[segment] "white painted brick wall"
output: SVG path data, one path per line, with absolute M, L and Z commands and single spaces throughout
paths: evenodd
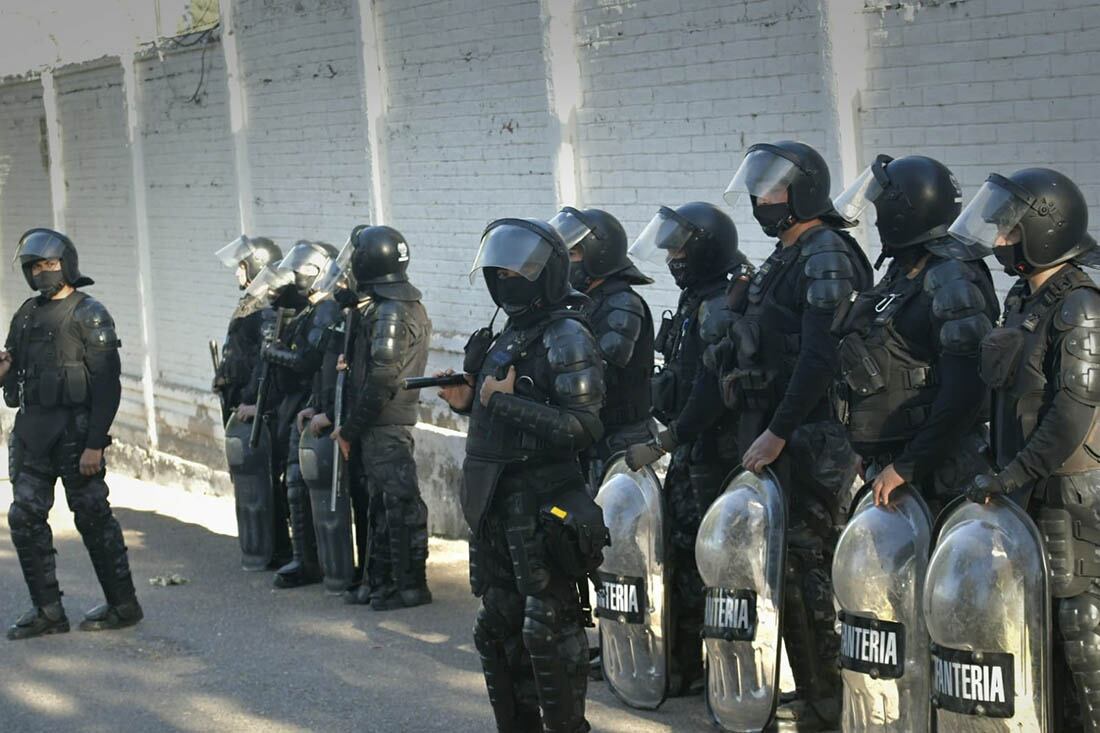
M 301 238 L 320 239 L 341 246 L 354 225 L 370 221 L 370 188 L 361 57 L 359 50 L 356 0 L 310 0 L 291 3 L 262 0 L 237 0 L 234 4 L 240 66 L 246 88 L 248 160 L 252 178 L 254 233 L 270 236 L 285 249 Z
M 10 82 L 0 86 L 0 320 L 6 338 L 11 315 L 31 293 L 20 270 L 9 265 L 22 232 L 32 227 L 53 225 L 48 166 L 48 154 L 45 141 L 44 122 L 45 116 L 40 80 L 36 79 Z
M 155 56 L 138 61 L 137 72 L 142 94 L 141 125 L 148 204 L 155 327 L 157 332 L 157 416 L 162 448 L 186 457 L 218 460 L 217 427 L 209 391 L 212 374 L 207 344 L 210 338 L 221 339 L 238 296 L 236 282 L 213 256 L 215 249 L 239 234 L 239 219 L 227 101 L 225 63 L 219 43 L 163 54 L 163 60 Z
M 783 138 L 801 139 L 821 149 L 834 173 L 834 193 L 841 191 L 838 140 L 852 150 L 846 103 L 836 103 L 831 67 L 862 72 L 854 136 L 860 165 L 879 154 L 929 153 L 954 168 L 970 196 L 990 171 L 1051 164 L 1078 180 L 1095 210 L 1100 204 L 1100 8 L 1090 0 L 902 0 L 565 0 L 554 12 L 572 7 L 582 94 L 575 115 L 581 203 L 610 209 L 634 237 L 660 206 L 700 199 L 716 203 L 748 144 Z M 540 0 L 419 0 L 374 3 L 386 105 L 381 118 L 382 167 L 390 222 L 406 234 L 413 248 L 412 277 L 422 289 L 438 335 L 431 365 L 454 365 L 463 335 L 484 322 L 492 309 L 482 286 L 464 279 L 485 223 L 500 216 L 549 216 L 555 209 L 554 165 L 561 129 L 549 110 Z M 232 276 L 210 255 L 240 227 L 224 53 L 218 44 L 142 57 L 137 64 L 158 351 L 156 403 L 162 451 L 220 467 L 206 340 L 221 337 L 237 295 Z M 359 0 L 235 0 L 233 20 L 248 124 L 243 139 L 255 229 L 286 244 L 303 235 L 340 243 L 352 224 L 370 221 L 371 197 L 363 71 Z M 129 208 L 134 195 L 118 70 L 86 69 L 57 72 L 69 223 L 102 296 L 121 323 L 127 374 L 138 375 L 136 302 L 125 268 L 135 238 Z M 22 230 L 51 222 L 50 189 L 39 124 L 45 115 L 38 81 L 0 80 L 0 250 L 0 316 L 7 316 L 28 291 L 5 264 Z M 425 481 L 452 481 L 454 436 L 440 433 L 425 443 Z M 744 204 L 733 212 L 745 251 L 758 263 L 771 247 Z M 657 268 L 658 284 L 647 290 L 654 310 L 673 306 L 676 294 L 668 274 Z M 440 424 L 462 428 L 425 394 L 424 416 Z M 821 14 L 823 6 L 841 47 L 828 50 Z
M 125 389 L 113 432 L 120 439 L 131 440 L 145 433 L 145 418 L 140 381 L 143 350 L 139 300 L 132 167 L 127 136 L 122 70 L 116 58 L 106 63 L 60 70 L 55 76 L 65 176 L 67 232 L 79 249 L 81 270 L 97 282 L 87 291 L 104 303 L 114 318 L 123 346 L 121 350 Z
M 487 321 L 493 309 L 481 282 L 471 288 L 465 277 L 474 259 L 483 228 L 489 221 L 504 216 L 551 216 L 554 211 L 553 157 L 557 152 L 550 142 L 545 70 L 541 52 L 542 34 L 538 0 L 445 0 L 419 3 L 382 3 L 378 12 L 390 106 L 385 120 L 386 174 L 390 189 L 391 223 L 407 237 L 412 250 L 411 277 L 422 290 L 437 333 L 467 333 Z
M 775 241 L 765 239 L 746 202 L 731 211 L 721 196 L 749 144 L 796 138 L 819 148 L 836 170 L 827 104 L 822 91 L 822 32 L 817 3 L 803 0 L 755 0 L 735 2 L 692 0 L 670 3 L 660 0 L 582 0 L 579 5 L 578 38 L 584 96 L 578 118 L 584 204 L 606 209 L 621 219 L 633 239 L 662 205 L 674 206 L 697 199 L 719 205 L 734 217 L 743 249 L 756 263 L 768 256 Z M 655 311 L 674 307 L 679 293 L 666 269 L 646 266 L 658 283 L 643 290 Z
M 226 99 L 225 70 L 220 47 L 215 43 L 206 48 L 166 53 L 162 62 L 155 57 L 139 61 L 137 72 L 142 86 L 141 134 L 143 138 L 151 244 L 155 323 L 159 336 L 158 379 L 176 386 L 207 390 L 212 373 L 206 343 L 209 338 L 223 336 L 228 313 L 232 311 L 238 295 L 235 280 L 213 256 L 215 249 L 240 234 Z

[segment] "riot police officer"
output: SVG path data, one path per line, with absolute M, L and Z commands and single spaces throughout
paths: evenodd
M 993 390 L 991 433 L 996 471 L 977 476 L 966 488 L 966 495 L 976 502 L 998 492 L 1011 495 L 1032 512 L 1044 537 L 1050 565 L 1050 587 L 1056 599 L 1056 622 L 1065 662 L 1072 674 L 1083 730 L 1100 732 L 1100 564 L 1097 560 L 1100 537 L 1100 433 L 1097 429 L 1100 403 L 1100 289 L 1080 267 L 1100 265 L 1100 251 L 1088 231 L 1088 208 L 1081 190 L 1064 174 L 1045 168 L 1029 168 L 1008 177 L 992 174 L 949 230 L 975 254 L 992 252 L 1006 271 L 1020 278 L 1005 298 L 1003 321 L 981 343 L 981 376 Z
M 622 224 L 608 212 L 592 208 L 581 210 L 566 206 L 549 222 L 562 237 L 570 252 L 570 284 L 577 291 L 587 295 L 591 302 L 584 308 L 604 361 L 605 402 L 599 414 L 605 435 L 587 453 L 591 491 L 597 491 L 608 458 L 633 444 L 647 440 L 651 434 L 649 381 L 653 373 L 654 355 L 653 350 L 654 328 L 649 307 L 632 286 L 652 284 L 653 280 L 639 271 L 627 255 L 628 242 Z
M 587 619 L 587 576 L 598 567 L 608 538 L 600 510 L 587 493 L 578 455 L 603 436 L 598 414 L 604 397 L 602 356 L 580 310 L 584 298 L 570 289 L 568 252 L 559 234 L 545 222 L 532 219 L 500 219 L 488 225 L 470 277 L 481 271 L 492 299 L 509 317 L 499 335 L 482 328 L 469 339 L 464 365 L 468 383 L 439 392 L 454 410 L 470 415 L 464 470 L 463 512 L 471 529 L 470 576 L 472 591 L 483 601 L 473 630 L 499 732 L 561 731 L 570 733 L 589 730 L 584 711 L 587 680 L 587 645 L 583 626 Z
M 737 229 L 728 215 L 709 203 L 691 202 L 673 209 L 663 206 L 631 246 L 631 254 L 641 259 L 665 261 L 681 293 L 676 313 L 664 317 L 654 345 L 664 358 L 664 368 L 652 379 L 652 413 L 666 426 L 652 442 L 634 444 L 627 452 L 627 463 L 632 469 L 654 461 L 665 452 L 673 453 L 665 482 L 673 555 L 670 559 L 673 642 L 671 694 L 687 694 L 702 677 L 700 631 L 703 623 L 704 585 L 696 567 L 694 551 L 698 527 L 704 513 L 718 495 L 722 479 L 738 462 L 733 416 L 724 409 L 714 375 L 701 368 L 704 351 L 725 336 L 730 316 L 726 295 L 734 272 L 739 279 L 747 270 L 747 259 L 738 249 Z
M 77 289 L 94 283 L 80 273 L 76 246 L 62 233 L 39 227 L 23 234 L 17 252 L 27 284 L 40 294 L 27 300 L 15 314 L 0 360 L 0 378 L 7 406 L 19 409 L 9 444 L 13 498 L 8 518 L 12 539 L 34 607 L 9 628 L 7 638 L 14 640 L 70 631 L 56 575 L 55 553 L 48 515 L 53 503 L 56 479 L 61 478 L 69 505 L 107 601 L 89 612 L 79 626 L 83 630 L 118 629 L 136 624 L 144 617 L 133 586 L 123 534 L 108 504 L 104 450 L 111 442 L 109 431 L 121 399 L 119 341 L 112 318 L 101 302 Z
M 346 458 L 357 448 L 368 495 L 371 545 L 364 577 L 373 611 L 407 608 L 432 602 L 426 579 L 428 548 L 427 507 L 420 496 L 411 429 L 418 417 L 418 392 L 399 390 L 401 379 L 423 375 L 431 337 L 431 322 L 421 302 L 421 292 L 409 282 L 407 271 L 410 257 L 408 244 L 401 233 L 388 226 L 359 227 L 353 236 L 352 272 L 360 299 L 351 338 L 350 369 L 350 394 L 354 396 L 344 421 L 334 433 Z
M 851 489 L 857 460 L 834 413 L 827 391 L 838 372 L 838 343 L 829 330 L 836 310 L 854 292 L 872 286 L 871 267 L 857 242 L 843 229 L 851 225 L 833 209 L 828 168 L 820 153 L 802 142 L 783 141 L 750 146 L 725 195 L 731 205 L 743 194 L 749 195 L 753 215 L 766 235 L 779 238 L 774 251 L 757 270 L 748 289 L 743 316 L 733 322 L 729 334 L 736 356 L 721 378 L 723 397 L 738 417 L 743 467 L 755 473 L 770 465 L 788 497 L 788 572 L 784 595 L 783 639 L 801 699 L 783 705 L 776 717 L 795 721 L 804 731 L 835 724 L 839 710 L 840 680 L 837 668 L 839 641 L 834 625 L 830 570 L 839 525 L 838 498 Z
M 273 395 L 261 409 L 273 411 L 272 430 L 275 476 L 280 477 L 275 494 L 275 538 L 277 547 L 287 543 L 286 517 L 289 513 L 291 560 L 278 569 L 273 580 L 275 587 L 287 588 L 321 582 L 308 486 L 301 477 L 299 457 L 300 426 L 297 416 L 310 399 L 315 374 L 321 368 L 326 348 L 326 335 L 339 316 L 339 306 L 319 284 L 333 280 L 332 272 L 338 252 L 333 246 L 322 242 L 299 241 L 280 262 L 276 273 L 278 281 L 273 284 L 273 306 L 293 314 L 277 341 L 267 344 L 261 352 L 261 358 L 271 365 Z M 257 405 L 243 405 L 237 409 L 237 416 L 255 414 Z
M 859 295 L 839 310 L 833 331 L 840 338 L 841 388 L 847 399 L 846 425 L 852 445 L 863 458 L 878 504 L 887 505 L 892 492 L 906 482 L 919 490 L 935 514 L 966 482 L 987 468 L 983 407 L 987 402 L 978 367 L 978 346 L 1000 313 L 991 275 L 980 255 L 964 251 L 946 231 L 961 210 L 961 190 L 953 174 L 942 163 L 922 155 L 893 159 L 882 154 L 836 201 L 836 209 L 850 222 L 873 208 L 884 259 L 891 262 L 877 286 Z
M 253 299 L 243 295 L 237 309 L 231 317 L 214 380 L 213 389 L 220 397 L 223 424 L 242 401 L 258 362 L 263 339 L 262 324 L 271 317 L 270 309 L 252 308 Z M 242 293 L 268 265 L 275 265 L 282 257 L 281 249 L 269 239 L 261 237 L 250 238 L 243 235 L 218 251 L 216 255 L 225 265 L 234 269 L 239 287 Z

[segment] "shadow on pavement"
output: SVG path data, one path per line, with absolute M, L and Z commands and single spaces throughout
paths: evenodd
M 136 628 L 112 633 L 73 633 L 18 643 L 3 641 L 3 661 L 0 665 L 0 730 L 7 731 L 292 731 L 490 731 L 494 727 L 471 635 L 477 600 L 469 594 L 465 560 L 453 553 L 432 558 L 428 571 L 435 603 L 407 611 L 376 613 L 324 595 L 319 586 L 278 591 L 271 588 L 271 574 L 240 571 L 237 540 L 156 513 L 115 509 L 125 533 L 145 621 Z M 629 733 L 668 730 L 708 730 L 700 699 L 672 700 L 658 713 L 640 713 L 623 708 L 601 683 L 591 683 L 589 716 L 595 730 Z M 64 517 L 64 501 L 54 513 L 59 572 L 66 608 L 74 627 L 86 609 L 100 602 L 100 592 L 80 539 Z M 6 625 L 30 606 L 4 523 L 0 524 L 0 620 Z M 152 587 L 147 580 L 176 572 L 190 581 L 183 586 Z

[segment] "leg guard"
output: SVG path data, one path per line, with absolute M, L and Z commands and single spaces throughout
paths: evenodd
M 427 520 L 427 507 L 419 497 L 407 499 L 384 492 L 382 496 L 386 517 L 386 523 L 388 530 L 393 579 L 398 589 L 403 590 L 422 587 L 426 584 L 425 569 L 428 551 Z
M 804 695 L 807 702 L 823 723 L 834 724 L 839 716 L 841 684 L 838 668 L 839 650 L 839 637 L 836 631 L 831 579 L 832 550 L 835 545 L 831 519 L 827 511 L 809 497 L 800 497 L 800 510 L 792 512 L 792 524 L 788 535 L 787 574 L 783 607 L 783 639 L 797 687 Z
M 286 475 L 287 497 L 290 522 L 290 533 L 292 560 L 277 571 L 275 581 L 276 587 L 293 587 L 319 582 L 321 576 L 317 553 L 317 545 L 308 487 L 302 477 L 298 449 L 300 435 L 296 426 L 291 429 L 288 446 Z
M 1089 733 L 1100 733 L 1100 585 L 1094 580 L 1091 588 L 1085 593 L 1058 601 L 1058 625 L 1066 663 L 1072 675 L 1077 699 L 1080 704 L 1083 729 Z
M 74 515 L 74 522 L 83 539 L 97 577 L 102 587 L 108 606 L 118 606 L 133 602 L 136 596 L 128 561 L 128 556 L 121 529 L 111 510 L 107 497 L 108 489 L 101 472 L 92 477 L 71 473 L 62 477 L 69 506 Z
M 695 683 L 702 678 L 702 643 L 700 637 L 703 619 L 704 597 L 704 585 L 696 567 L 694 551 L 696 537 L 701 517 L 691 480 L 688 462 L 689 446 L 681 446 L 674 454 L 666 478 L 663 496 L 666 502 L 666 516 L 670 530 L 669 581 L 671 588 L 669 608 L 672 640 L 670 695 L 677 696 L 688 694 Z
M 578 610 L 549 595 L 527 597 L 524 610 L 523 641 L 530 658 L 543 717 L 543 728 L 548 733 L 577 733 L 590 730 L 585 718 L 585 699 L 588 665 L 587 639 L 579 620 Z
M 12 476 L 14 500 L 9 509 L 8 519 L 11 537 L 33 605 L 37 608 L 59 603 L 61 595 L 56 575 L 56 553 L 52 540 L 52 532 L 47 520 L 53 501 L 54 480 L 27 470 L 16 470 L 13 450 L 12 461 Z
M 486 590 L 474 627 L 474 642 L 481 658 L 489 699 L 494 713 L 499 733 L 538 733 L 541 729 L 538 702 L 531 662 L 524 644 L 524 598 L 513 590 L 493 586 Z

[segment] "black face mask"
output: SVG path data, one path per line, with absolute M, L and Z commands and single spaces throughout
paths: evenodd
M 531 308 L 542 296 L 542 283 L 538 280 L 532 282 L 522 277 L 511 277 L 499 279 L 496 284 L 496 295 L 506 313 L 510 315 L 517 315 Z
M 303 310 L 309 303 L 308 298 L 302 295 L 297 289 L 292 286 L 288 286 L 281 290 L 275 299 L 273 300 L 272 305 L 277 308 L 286 308 L 297 311 Z
M 999 246 L 993 248 L 994 255 L 998 262 L 1004 267 L 1004 271 L 1009 275 L 1017 277 L 1031 273 L 1035 269 L 1024 259 L 1022 242 L 1017 243 L 1009 246 Z
M 668 261 L 667 266 L 675 282 L 680 289 L 684 289 L 690 284 L 690 280 L 688 272 L 688 262 L 686 258 L 681 258 Z
M 569 272 L 569 281 L 572 288 L 583 293 L 587 292 L 594 279 L 587 274 L 581 262 L 571 262 Z
M 65 285 L 64 273 L 60 271 L 43 271 L 33 275 L 34 288 L 39 291 L 42 296 L 48 299 L 51 298 L 61 291 Z
M 753 202 L 753 215 L 760 225 L 764 233 L 769 236 L 778 237 L 780 233 L 794 224 L 793 217 L 789 203 L 761 204 Z
M 888 257 L 893 258 L 900 268 L 907 272 L 913 268 L 917 263 L 927 252 L 923 245 L 913 245 L 906 247 L 898 248 L 883 244 L 883 254 Z

